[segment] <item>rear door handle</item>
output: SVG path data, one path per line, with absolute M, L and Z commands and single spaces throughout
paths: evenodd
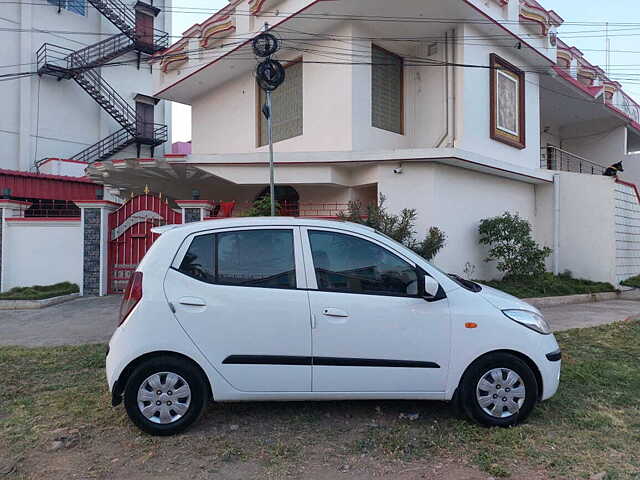
M 342 310 L 335 308 L 324 308 L 322 312 L 324 316 L 337 317 L 349 317 L 348 313 Z
M 206 302 L 202 299 L 197 297 L 181 297 L 178 301 L 181 305 L 194 306 L 207 306 Z

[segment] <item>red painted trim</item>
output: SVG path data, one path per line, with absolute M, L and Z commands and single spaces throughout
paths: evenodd
M 250 38 L 223 55 L 211 61 L 211 62 L 188 75 L 158 92 L 153 95 L 157 97 L 182 82 L 193 76 L 237 51 L 252 42 L 254 38 Z M 318 3 L 326 0 L 314 0 L 313 2 L 274 25 L 269 27 L 268 32 L 272 30 L 303 12 Z
M 183 158 L 188 156 L 188 154 L 175 154 L 171 153 L 173 154 L 165 154 L 164 157 L 167 158 Z
M 471 7 L 483 16 L 499 27 L 506 32 L 510 34 L 520 42 L 525 45 L 536 53 L 544 59 L 549 63 L 553 65 L 555 64 L 553 61 L 544 55 L 537 49 L 523 39 L 515 33 L 500 23 L 492 17 L 473 4 L 468 0 L 461 0 L 466 4 Z
M 74 200 L 74 203 L 79 204 L 98 204 L 108 206 L 116 206 L 120 208 L 121 204 L 115 202 L 104 200 Z
M 179 205 L 184 204 L 190 205 L 193 204 L 203 204 L 214 205 L 214 202 L 210 200 L 176 200 L 175 203 Z
M 44 161 L 41 165 L 41 166 L 46 164 L 52 161 L 58 161 L 68 163 L 70 163 L 88 165 L 88 162 L 79 161 L 74 159 L 56 158 L 48 158 L 48 159 Z
M 639 203 L 640 203 L 640 193 L 636 184 L 629 182 L 616 178 L 615 181 L 617 183 L 631 187 L 634 189 L 635 193 Z
M 45 222 L 49 221 L 56 222 L 63 222 L 67 221 L 78 222 L 80 221 L 80 217 L 9 217 L 4 219 L 10 222 Z
M 340 166 L 351 163 L 358 163 L 407 162 L 428 162 L 442 160 L 457 160 L 486 168 L 540 181 L 549 183 L 553 183 L 553 180 L 546 180 L 546 179 L 493 166 L 454 156 L 448 156 L 444 157 L 415 158 L 401 159 L 360 160 L 338 161 L 327 161 L 321 162 L 317 161 L 297 162 L 275 162 L 275 166 L 302 165 L 317 165 L 336 164 Z M 265 162 L 228 163 L 190 163 L 188 164 L 197 167 L 198 165 L 229 166 L 239 167 L 246 166 L 265 166 Z M 185 163 L 176 163 L 176 165 L 185 165 Z M 167 163 L 172 164 L 172 162 Z
M 8 199 L 0 199 L 0 206 L 2 206 L 4 204 L 14 204 L 30 206 L 31 204 L 31 202 L 20 201 Z
M 65 181 L 71 182 L 88 183 L 95 183 L 87 177 L 77 177 L 58 175 L 39 173 L 28 172 L 4 169 L 0 169 L 0 175 L 34 178 L 37 179 L 45 179 Z

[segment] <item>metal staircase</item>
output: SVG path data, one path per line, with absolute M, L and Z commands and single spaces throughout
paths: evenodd
M 137 118 L 136 111 L 112 86 L 108 84 L 96 69 L 129 52 L 138 52 L 138 66 L 141 53 L 151 54 L 168 46 L 168 34 L 148 27 L 142 32 L 136 31 L 136 18 L 133 10 L 120 0 L 87 0 L 93 6 L 122 32 L 78 50 L 73 50 L 47 43 L 43 44 L 37 51 L 37 65 L 39 74 L 53 76 L 59 79 L 72 79 L 100 105 L 122 128 L 72 157 L 89 163 L 101 161 L 135 143 L 140 157 L 140 145 L 150 145 L 153 154 L 153 148 L 167 140 L 167 126 L 145 123 Z M 160 11 L 149 5 L 143 4 L 146 10 Z
M 152 136 L 139 136 L 131 133 L 125 128 L 117 131 L 73 156 L 74 160 L 90 163 L 99 162 L 105 160 L 133 144 L 141 145 L 142 144 L 150 146 L 152 150 L 157 146 L 167 141 L 168 137 L 168 129 L 166 125 L 158 124 L 140 126 L 142 130 L 152 132 Z
M 152 32 L 141 33 L 136 30 L 136 20 L 134 12 L 130 7 L 120 0 L 88 0 L 90 4 L 123 33 L 135 43 L 138 50 L 149 54 L 154 53 L 168 46 L 168 33 L 153 29 Z M 159 11 L 159 10 L 147 4 L 148 9 Z

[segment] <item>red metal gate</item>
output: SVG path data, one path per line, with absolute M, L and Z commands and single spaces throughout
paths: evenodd
M 109 215 L 108 282 L 109 293 L 119 293 L 123 292 L 130 277 L 143 257 L 158 236 L 150 231 L 152 227 L 170 224 L 182 224 L 182 215 L 170 208 L 166 200 L 156 196 L 146 194 L 132 198 L 118 209 Z

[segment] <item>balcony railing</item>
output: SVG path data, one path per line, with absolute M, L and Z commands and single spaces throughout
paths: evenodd
M 553 146 L 541 147 L 541 168 L 551 170 L 597 175 L 601 175 L 605 172 L 605 167 L 575 154 Z

